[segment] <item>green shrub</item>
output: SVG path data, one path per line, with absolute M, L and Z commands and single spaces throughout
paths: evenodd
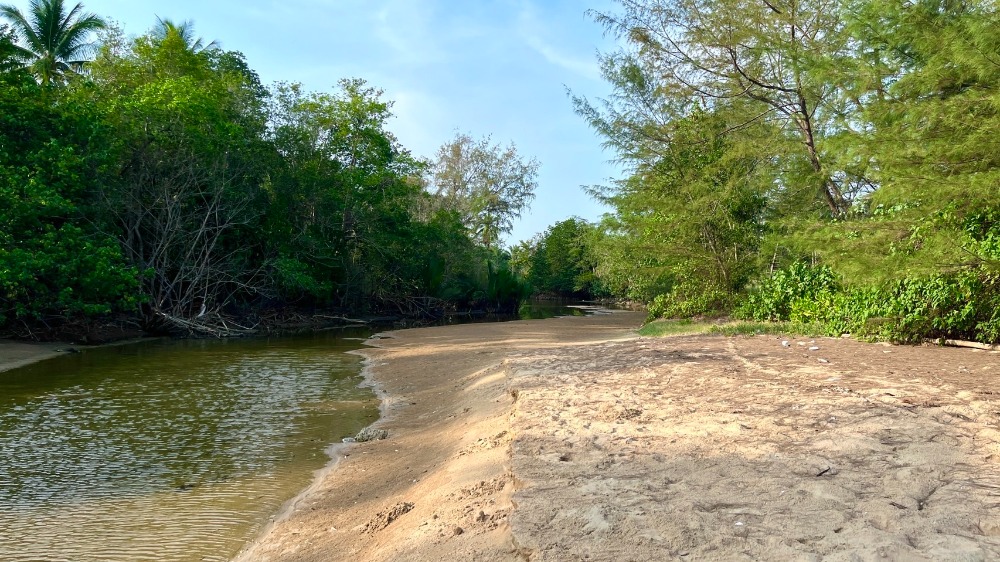
M 690 318 L 695 316 L 717 314 L 722 313 L 730 307 L 732 299 L 727 293 L 717 290 L 706 290 L 698 291 L 683 287 L 676 287 L 672 292 L 656 296 L 648 306 L 648 321 L 663 318 Z
M 691 319 L 680 319 L 678 320 L 661 320 L 649 323 L 640 328 L 638 332 L 640 336 L 649 337 L 662 337 L 676 335 L 688 335 L 708 332 L 713 326 L 709 323 L 692 321 Z
M 834 336 L 849 333 L 867 339 L 914 343 L 930 338 L 968 339 L 990 343 L 1000 342 L 1000 281 L 996 274 L 983 269 L 972 269 L 930 276 L 908 277 L 879 285 L 846 288 L 838 286 L 831 270 L 826 266 L 812 267 L 800 262 L 773 275 L 748 296 L 736 311 L 737 317 L 758 321 L 789 321 L 796 324 L 820 326 L 825 334 Z
M 797 301 L 817 301 L 824 300 L 837 291 L 839 286 L 831 269 L 826 265 L 814 266 L 802 261 L 797 261 L 787 268 L 776 272 L 757 287 L 735 311 L 735 315 L 741 319 L 761 321 L 773 321 L 790 320 L 794 309 L 796 313 L 809 321 L 822 313 L 807 302 Z

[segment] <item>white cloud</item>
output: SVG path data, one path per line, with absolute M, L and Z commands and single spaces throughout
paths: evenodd
M 601 76 L 599 66 L 595 61 L 595 57 L 584 58 L 574 57 L 560 53 L 557 49 L 546 43 L 540 38 L 536 36 L 525 35 L 525 39 L 529 47 L 539 53 L 550 63 L 591 80 L 600 80 Z
M 442 38 L 433 25 L 435 14 L 434 7 L 425 2 L 410 0 L 389 0 L 375 13 L 374 34 L 391 52 L 396 64 L 407 65 L 426 65 L 437 64 L 447 59 L 448 51 L 442 46 Z
M 569 55 L 562 51 L 544 38 L 554 36 L 552 24 L 543 24 L 537 15 L 535 6 L 526 0 L 522 5 L 518 20 L 518 33 L 529 47 L 544 58 L 549 63 L 585 78 L 597 81 L 601 79 L 600 70 L 595 57 L 592 53 L 588 52 L 586 56 L 579 56 Z

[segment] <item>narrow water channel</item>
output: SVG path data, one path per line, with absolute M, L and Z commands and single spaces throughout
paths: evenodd
M 355 433 L 378 417 L 377 402 L 369 389 L 360 388 L 361 358 L 345 352 L 359 348 L 364 333 L 327 332 L 303 337 L 229 341 L 159 341 L 119 347 L 91 349 L 0 374 L 0 561 L 204 561 L 227 560 L 256 535 L 281 506 L 310 483 L 314 471 L 328 463 L 327 446 Z

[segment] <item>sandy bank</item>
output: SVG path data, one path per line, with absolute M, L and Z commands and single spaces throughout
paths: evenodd
M 67 344 L 43 343 L 29 343 L 6 340 L 0 340 L 0 372 L 19 367 L 59 355 L 58 349 L 64 348 Z
M 385 396 L 385 416 L 379 423 L 390 438 L 349 447 L 341 464 L 326 476 L 242 559 L 246 560 L 814 560 L 1000 560 L 1000 393 L 994 384 L 1000 372 L 1000 354 L 975 350 L 882 346 L 835 339 L 797 340 L 703 336 L 645 339 L 632 335 L 641 315 L 620 313 L 604 316 L 400 331 L 368 353 L 378 393 Z
M 505 361 L 513 353 L 561 348 L 633 336 L 632 330 L 641 323 L 642 314 L 623 312 L 610 315 L 426 328 L 392 332 L 390 338 L 373 341 L 380 348 L 367 350 L 371 378 L 380 397 L 384 395 L 383 416 L 376 426 L 390 431 L 387 440 L 356 444 L 345 451 L 347 456 L 297 503 L 296 508 L 238 560 L 435 560 L 512 560 L 515 550 L 508 523 L 514 486 L 510 470 L 510 415 L 514 400 L 507 388 Z

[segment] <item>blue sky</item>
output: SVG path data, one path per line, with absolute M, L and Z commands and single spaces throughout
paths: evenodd
M 531 210 L 515 226 L 510 243 L 529 238 L 554 223 L 574 215 L 595 221 L 606 210 L 579 189 L 581 185 L 602 184 L 621 173 L 588 125 L 574 113 L 565 88 L 593 99 L 609 93 L 600 77 L 595 52 L 614 49 L 614 42 L 584 11 L 613 9 L 612 0 L 176 0 L 170 2 L 139 0 L 83 0 L 85 9 L 118 22 L 128 34 L 141 34 L 153 26 L 157 16 L 178 21 L 193 20 L 197 36 L 219 41 L 224 49 L 241 51 L 266 84 L 276 81 L 300 82 L 310 90 L 330 91 L 340 78 L 359 77 L 384 90 L 396 116 L 389 129 L 417 156 L 430 157 L 459 130 L 477 138 L 490 134 L 496 142 L 514 141 L 522 155 L 540 160 L 539 184 Z M 25 11 L 28 0 L 17 0 L 11 3 Z

